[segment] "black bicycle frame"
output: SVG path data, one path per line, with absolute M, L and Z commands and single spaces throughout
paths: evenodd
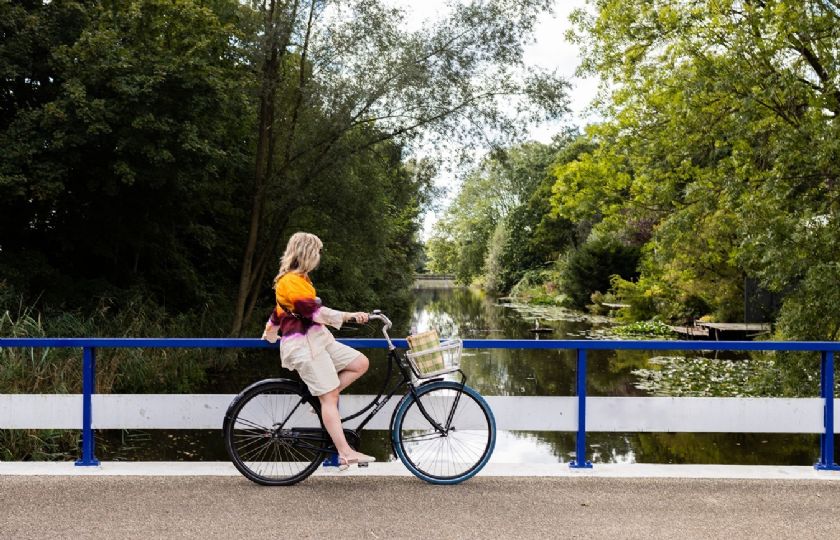
M 377 395 L 371 402 L 361 409 L 346 417 L 341 419 L 342 423 L 357 418 L 367 411 L 373 409 L 354 430 L 344 430 L 346 434 L 349 431 L 358 437 L 358 432 L 362 430 L 369 422 L 390 400 L 403 386 L 407 386 L 415 400 L 421 413 L 430 423 L 437 430 L 444 434 L 448 432 L 461 395 L 460 391 L 456 394 L 455 401 L 447 419 L 446 425 L 442 426 L 431 417 L 420 400 L 415 387 L 411 382 L 412 375 L 416 375 L 406 358 L 400 358 L 398 349 L 390 349 L 388 353 L 388 371 L 382 387 Z M 321 448 L 302 441 L 306 440 L 320 442 L 330 439 L 325 430 L 318 429 L 293 429 L 296 433 L 295 439 L 301 442 L 300 446 L 313 451 L 329 452 L 333 451 L 334 447 Z M 396 365 L 401 378 L 385 396 L 385 392 L 391 380 L 394 365 Z M 465 386 L 467 378 L 461 369 L 457 370 L 461 375 L 460 390 Z M 441 379 L 429 379 L 425 384 Z M 380 400 L 384 394 L 384 399 Z

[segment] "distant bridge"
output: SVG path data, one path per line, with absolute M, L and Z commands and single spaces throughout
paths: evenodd
M 456 288 L 455 277 L 453 274 L 416 274 L 415 276 L 414 289 L 429 289 L 452 288 Z

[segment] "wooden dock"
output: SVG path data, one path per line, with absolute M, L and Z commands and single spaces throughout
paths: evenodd
M 668 326 L 674 332 L 689 339 L 712 339 L 720 341 L 751 339 L 757 336 L 770 333 L 772 329 L 771 324 L 767 323 L 730 323 L 708 322 L 695 322 L 694 326 Z
M 705 339 L 709 338 L 709 329 L 696 326 L 668 326 L 671 330 L 681 336 L 690 339 Z
M 706 322 L 698 322 L 694 325 L 709 329 L 710 336 L 717 340 L 751 339 L 759 335 L 771 333 L 771 325 L 768 323 L 728 323 Z

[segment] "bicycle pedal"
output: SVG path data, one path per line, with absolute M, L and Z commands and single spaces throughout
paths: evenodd
M 359 463 L 358 466 L 358 467 L 362 468 L 361 467 L 367 468 L 369 465 L 369 463 Z

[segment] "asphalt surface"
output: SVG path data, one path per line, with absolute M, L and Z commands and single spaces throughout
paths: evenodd
M 575 478 L 476 478 L 457 486 L 432 486 L 413 478 L 320 476 L 310 478 L 294 487 L 262 488 L 240 477 L 114 477 L 0 476 L 0 538 L 371 538 L 705 538 L 840 538 L 840 481 Z

